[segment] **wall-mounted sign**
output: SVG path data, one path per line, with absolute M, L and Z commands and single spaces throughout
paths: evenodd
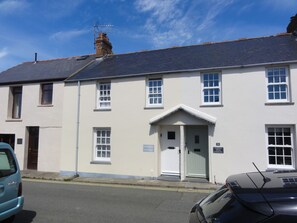
M 213 153 L 224 153 L 224 148 L 222 147 L 213 147 Z
M 17 144 L 21 145 L 23 143 L 23 139 L 21 138 L 17 138 Z
M 143 145 L 143 152 L 154 152 L 154 145 Z

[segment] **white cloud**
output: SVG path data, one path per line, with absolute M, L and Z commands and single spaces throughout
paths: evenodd
M 1 59 L 8 55 L 7 48 L 2 48 L 4 49 L 0 49 L 0 57 Z
M 152 17 L 156 19 L 158 23 L 169 21 L 174 18 L 174 17 L 179 15 L 180 12 L 176 5 L 181 1 L 179 0 L 165 0 L 161 1 L 157 0 L 137 0 L 135 4 L 137 9 L 141 12 L 150 12 L 152 13 Z
M 148 15 L 144 27 L 146 33 L 148 33 L 150 39 L 155 47 L 166 47 L 174 45 L 194 44 L 201 42 L 201 35 L 204 35 L 205 30 L 208 29 L 215 24 L 216 20 L 220 13 L 224 11 L 228 6 L 232 4 L 234 0 L 198 0 L 194 1 L 190 0 L 135 0 L 135 7 L 139 13 L 146 14 Z
M 78 37 L 87 33 L 91 31 L 88 29 L 83 29 L 81 30 L 76 30 L 60 31 L 55 33 L 50 36 L 50 39 L 54 40 L 63 41 L 67 41 L 74 38 Z
M 23 1 L 17 0 L 3 0 L 5 1 L 0 2 L 0 12 L 6 14 L 13 13 L 18 10 L 22 10 L 25 9 L 28 5 L 26 1 L 24 0 Z

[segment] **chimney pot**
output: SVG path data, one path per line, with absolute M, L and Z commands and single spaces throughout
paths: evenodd
M 39 62 L 37 60 L 37 53 L 35 53 L 35 57 L 34 62 L 35 63 Z

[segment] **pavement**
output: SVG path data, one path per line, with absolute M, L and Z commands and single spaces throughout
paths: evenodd
M 163 178 L 154 180 L 148 179 L 132 179 L 110 178 L 97 178 L 66 176 L 62 176 L 58 173 L 54 172 L 44 172 L 28 170 L 24 170 L 22 173 L 22 178 L 25 179 L 37 180 L 54 181 L 60 181 L 79 183 L 86 183 L 102 185 L 110 185 L 131 186 L 144 187 L 159 188 L 163 188 L 181 190 L 193 190 L 202 192 L 209 193 L 215 190 L 222 185 L 214 184 L 210 183 L 204 179 L 195 178 L 187 179 L 184 181 L 175 180 L 171 178 Z

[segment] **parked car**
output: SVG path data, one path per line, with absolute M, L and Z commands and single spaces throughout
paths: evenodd
M 22 187 L 21 176 L 19 166 L 16 158 L 11 146 L 5 143 L 0 143 L 0 222 L 8 223 L 13 222 L 15 215 L 22 210 L 24 202 L 24 198 L 22 194 Z
M 254 223 L 258 222 L 265 223 L 297 223 L 297 171 L 286 171 L 264 172 L 260 172 L 246 173 L 231 176 L 226 179 L 226 184 L 216 191 L 195 204 L 190 213 L 189 222 L 194 223 Z

